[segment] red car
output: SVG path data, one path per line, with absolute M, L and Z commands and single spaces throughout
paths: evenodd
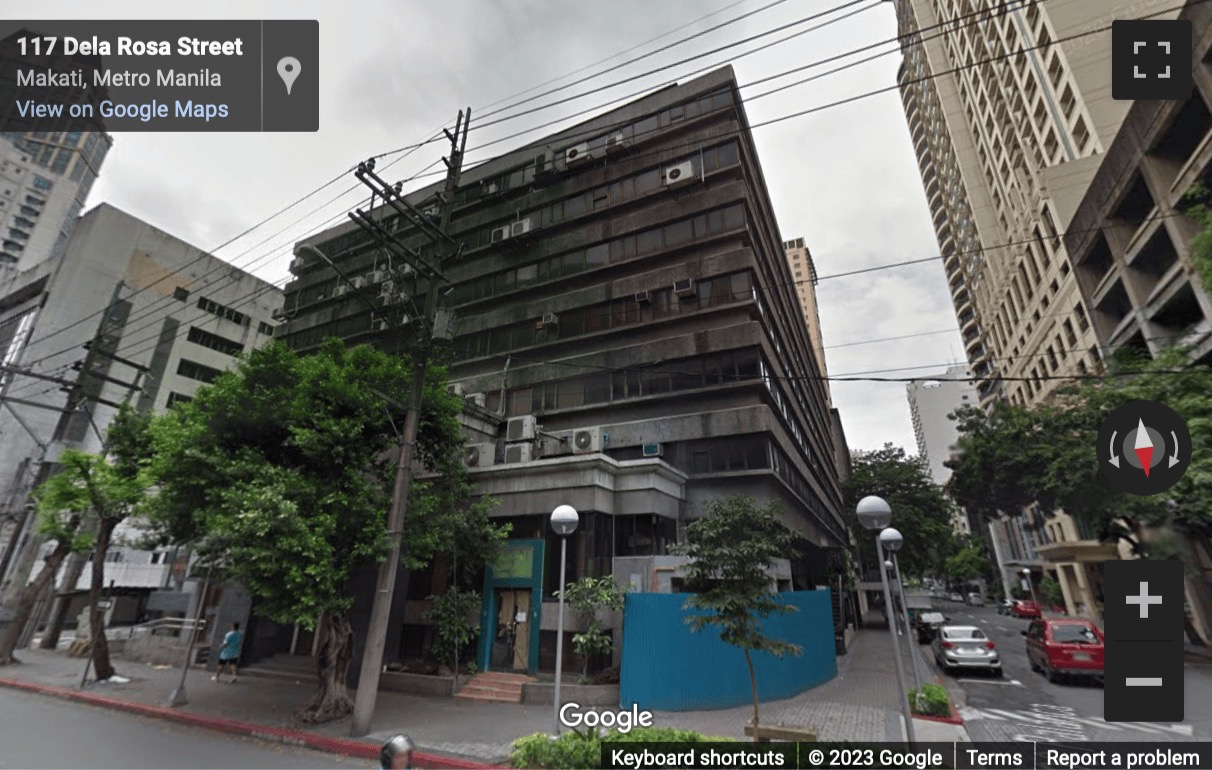
M 1104 672 L 1104 639 L 1101 630 L 1091 622 L 1082 618 L 1036 619 L 1021 633 L 1026 639 L 1026 652 L 1032 671 L 1042 671 L 1050 682 L 1057 682 L 1062 676 L 1073 675 L 1102 679 Z
M 1019 600 L 1015 602 L 1010 611 L 1011 616 L 1018 618 L 1027 618 L 1038 619 L 1042 617 L 1041 609 L 1036 602 L 1032 601 Z

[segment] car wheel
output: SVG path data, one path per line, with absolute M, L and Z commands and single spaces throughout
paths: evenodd
M 1037 672 L 1041 671 L 1040 667 L 1036 664 L 1033 658 L 1028 654 L 1028 660 L 1029 666 L 1032 672 Z
M 1004 678 L 1004 670 L 1000 668 L 993 670 L 993 675 L 998 678 Z
M 1050 683 L 1056 684 L 1060 682 L 1060 674 L 1049 665 L 1044 670 L 1045 675 Z

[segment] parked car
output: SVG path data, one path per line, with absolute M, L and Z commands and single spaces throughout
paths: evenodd
M 1013 605 L 1010 612 L 1011 616 L 1017 618 L 1028 618 L 1037 619 L 1043 617 L 1040 608 L 1035 601 L 1018 600 Z
M 962 602 L 963 598 L 961 594 L 957 593 L 950 593 L 949 600 L 953 602 Z
M 1104 639 L 1101 630 L 1089 620 L 1072 618 L 1046 619 L 1041 618 L 1033 621 L 1026 630 L 1021 632 L 1026 639 L 1026 652 L 1032 671 L 1042 671 L 1050 682 L 1057 682 L 1063 676 L 1094 677 L 1101 680 L 1104 673 Z
M 1015 603 L 1015 600 L 1009 599 L 1002 599 L 997 604 L 997 611 L 999 615 L 1010 615 L 1012 608 Z
M 1002 664 L 994 642 L 990 640 L 980 628 L 973 626 L 959 626 L 943 625 L 931 644 L 934 658 L 940 669 L 945 673 L 951 673 L 960 669 L 973 669 L 987 671 L 997 676 L 1002 676 Z
M 933 611 L 920 613 L 917 617 L 914 624 L 918 641 L 921 644 L 930 644 L 937 634 L 939 628 L 950 621 L 942 613 Z
M 984 598 L 980 593 L 974 592 L 970 592 L 967 596 L 967 604 L 971 606 L 984 606 Z

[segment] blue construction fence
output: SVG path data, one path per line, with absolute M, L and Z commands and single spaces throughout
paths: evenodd
M 752 703 L 752 693 L 743 651 L 721 641 L 717 630 L 709 626 L 695 633 L 685 619 L 693 612 L 683 608 L 688 594 L 628 593 L 624 606 L 620 680 L 621 708 L 636 706 L 644 710 L 684 711 L 731 708 Z M 836 652 L 830 594 L 828 590 L 781 592 L 777 598 L 797 611 L 774 614 L 763 620 L 765 635 L 801 646 L 801 655 L 778 657 L 760 651 L 752 654 L 761 701 L 790 698 L 837 676 Z

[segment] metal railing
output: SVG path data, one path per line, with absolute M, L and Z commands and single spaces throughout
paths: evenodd
M 117 634 L 116 638 L 132 639 L 136 637 L 151 636 L 167 636 L 180 637 L 184 631 L 196 638 L 197 634 L 205 629 L 206 619 L 180 618 L 160 618 L 142 624 L 118 629 L 111 629 Z M 106 634 L 112 639 L 116 636 Z

